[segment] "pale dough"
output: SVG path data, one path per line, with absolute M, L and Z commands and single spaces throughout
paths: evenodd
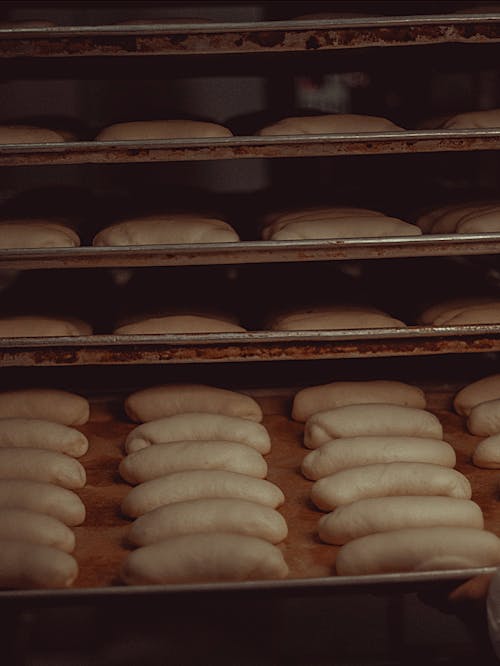
M 500 127 L 500 109 L 492 109 L 490 110 L 469 112 L 467 113 L 457 114 L 442 124 L 443 129 L 460 129 L 491 128 Z
M 443 435 L 443 429 L 437 417 L 425 410 L 397 405 L 372 403 L 367 405 L 359 405 L 353 404 L 314 414 L 307 420 L 304 433 L 304 445 L 309 448 L 316 448 L 331 439 L 364 436 L 403 436 L 442 439 Z
M 49 515 L 54 517 L 71 527 L 84 523 L 86 513 L 84 504 L 80 498 L 75 492 L 47 482 L 13 479 L 0 479 L 0 509 L 23 509 Z
M 500 469 L 500 434 L 495 434 L 483 440 L 478 444 L 473 453 L 472 461 L 475 466 L 488 469 Z
M 405 130 L 387 119 L 374 116 L 350 114 L 325 114 L 327 115 L 294 117 L 285 118 L 259 130 L 256 134 L 261 136 L 276 135 L 328 134 L 333 133 L 370 132 L 404 132 Z
M 469 415 L 467 422 L 467 427 L 470 433 L 479 436 L 488 436 L 500 433 L 500 398 L 494 400 L 483 402 L 473 407 Z
M 402 382 L 383 380 L 376 380 L 372 381 L 343 381 L 304 388 L 295 395 L 292 408 L 292 419 L 303 422 L 315 413 L 330 410 L 342 406 L 353 404 L 386 403 L 422 409 L 426 408 L 426 400 L 424 392 L 419 388 Z
M 0 508 L 0 542 L 4 540 L 11 540 L 24 541 L 52 547 L 69 553 L 73 551 L 75 546 L 75 537 L 73 531 L 62 522 L 52 516 L 24 509 L 10 508 Z
M 227 128 L 215 123 L 189 120 L 154 120 L 152 121 L 139 121 L 119 123 L 106 127 L 95 137 L 95 141 L 135 141 L 165 139 L 180 139 L 228 137 L 232 136 L 232 132 Z
M 410 528 L 370 535 L 356 539 L 342 546 L 336 558 L 336 568 L 338 575 L 356 576 L 360 575 L 422 571 L 464 569 L 479 567 L 497 566 L 500 562 L 500 539 L 493 533 L 479 529 L 460 527 L 439 527 Z
M 500 208 L 497 206 L 490 209 L 466 216 L 459 222 L 456 229 L 457 233 L 461 233 L 465 234 L 470 233 L 496 233 L 500 232 Z
M 36 219 L 18 219 L 14 220 L 0 220 L 0 248 L 4 249 L 27 248 L 75 247 L 80 246 L 80 239 L 78 235 L 72 228 L 67 225 L 48 220 Z
M 0 125 L 0 144 L 18 144 L 41 143 L 59 143 L 74 140 L 76 137 L 64 131 L 56 131 L 46 128 L 37 127 L 28 125 Z
M 484 522 L 482 511 L 477 504 L 467 499 L 456 499 L 447 497 L 394 496 L 388 497 L 362 499 L 347 505 L 340 506 L 332 512 L 321 517 L 318 524 L 319 539 L 327 543 L 341 545 L 355 539 L 371 534 L 406 528 L 429 527 L 437 526 L 483 528 Z
M 229 333 L 241 332 L 245 332 L 245 328 L 222 319 L 199 315 L 168 315 L 164 316 L 150 317 L 143 320 L 132 323 L 119 326 L 114 330 L 114 334 L 127 334 L 131 335 L 140 334 L 162 334 L 181 333 L 185 334 L 198 333 L 231 332 Z
M 131 489 L 122 502 L 121 509 L 124 514 L 133 518 L 140 516 L 161 506 L 192 500 L 221 498 L 226 499 L 231 498 L 245 500 L 274 508 L 281 506 L 285 500 L 283 493 L 279 487 L 269 481 L 234 472 L 217 470 L 189 470 L 191 471 L 171 473 L 165 476 L 142 483 Z M 0 486 L 0 507 L 1 505 L 1 484 Z
M 86 424 L 89 419 L 90 406 L 88 400 L 80 395 L 59 389 L 32 388 L 30 389 L 19 389 L 0 392 L 0 418 L 9 418 L 13 417 L 24 418 L 39 418 L 69 426 Z
M 419 316 L 419 322 L 424 325 L 441 325 L 455 315 L 472 306 L 481 305 L 492 303 L 494 299 L 487 297 L 463 297 L 452 299 L 437 303 L 425 309 Z
M 238 417 L 215 414 L 188 412 L 154 420 L 136 427 L 128 434 L 125 444 L 126 451 L 129 453 L 154 444 L 191 440 L 220 440 L 238 442 L 247 445 L 266 455 L 271 449 L 271 441 L 267 429 L 261 424 Z
M 35 337 L 86 336 L 92 334 L 92 329 L 90 325 L 82 321 L 72 318 L 64 318 L 37 316 L 22 316 L 0 317 L 0 337 Z
M 385 217 L 384 213 L 367 209 L 361 208 L 334 206 L 327 206 L 325 207 L 311 207 L 296 209 L 289 209 L 267 213 L 262 220 L 262 228 L 261 235 L 264 240 L 269 240 L 274 233 L 282 229 L 292 222 L 302 222 L 308 220 L 320 221 L 325 220 L 334 220 L 339 218 L 366 217 Z
M 299 330 L 329 330 L 406 327 L 405 323 L 384 313 L 360 306 L 332 306 L 327 308 L 313 308 L 307 311 L 302 310 L 291 312 L 277 317 L 270 322 L 271 329 L 288 331 Z
M 123 459 L 119 466 L 119 471 L 122 477 L 131 484 L 135 484 L 154 479 L 176 472 L 192 470 L 223 470 L 235 472 L 263 479 L 267 474 L 267 464 L 262 455 L 252 447 L 240 443 L 227 441 L 179 441 L 169 443 L 159 444 L 130 454 Z
M 305 477 L 311 480 L 316 480 L 344 469 L 379 463 L 406 462 L 418 462 L 453 467 L 456 462 L 456 456 L 453 447 L 445 441 L 420 437 L 388 436 L 363 436 L 331 440 L 319 448 L 308 453 L 303 460 L 301 469 Z
M 214 533 L 186 535 L 171 538 L 159 543 L 137 549 L 127 557 L 122 568 L 121 576 L 126 584 L 135 584 L 200 583 L 204 582 L 273 579 L 284 579 L 288 574 L 288 567 L 279 548 L 261 539 L 237 534 Z
M 282 515 L 274 509 L 246 500 L 230 498 L 232 499 L 200 499 L 181 502 L 160 507 L 143 515 L 135 520 L 128 534 L 128 538 L 135 546 L 143 546 L 162 541 L 169 538 L 187 534 L 221 532 L 246 535 L 259 538 L 274 544 L 280 543 L 287 537 L 288 531 L 286 522 Z
M 455 410 L 458 414 L 467 416 L 471 413 L 472 408 L 481 403 L 500 398 L 500 374 L 494 374 L 476 381 L 462 388 L 455 396 L 453 405 Z
M 330 511 L 337 506 L 351 503 L 361 499 L 400 495 L 441 496 L 463 499 L 470 499 L 472 494 L 471 484 L 463 474 L 452 468 L 430 463 L 410 462 L 390 462 L 364 465 L 341 470 L 316 481 L 311 488 L 311 500 L 321 510 Z
M 76 457 L 84 455 L 88 449 L 88 441 L 84 434 L 75 429 L 68 426 L 46 420 L 30 418 L 0 418 L 0 448 L 11 447 L 24 447 L 45 449 L 67 454 Z
M 421 230 L 416 226 L 398 219 L 384 216 L 352 217 L 317 220 L 313 219 L 290 222 L 278 230 L 271 233 L 268 239 L 285 241 L 292 240 L 323 239 L 336 239 L 351 238 L 416 236 L 422 234 Z
M 171 385 L 156 386 L 143 389 L 129 395 L 125 400 L 124 407 L 129 418 L 137 423 L 147 422 L 174 415 L 189 412 L 204 412 L 244 418 L 252 421 L 261 422 L 263 417 L 259 404 L 250 396 L 234 391 L 206 385 L 196 384 L 169 384 Z M 1 407 L 1 393 L 0 395 L 0 409 Z
M 235 230 L 227 223 L 220 219 L 183 214 L 169 215 L 165 214 L 145 216 L 126 220 L 103 229 L 93 239 L 93 246 L 128 246 L 170 244 L 200 243 L 237 242 L 239 237 Z
M 0 588 L 9 589 L 65 588 L 71 586 L 78 574 L 78 566 L 74 557 L 58 549 L 43 545 L 35 544 L 26 541 L 10 540 L 5 540 L 0 543 Z
M 448 326 L 467 325 L 494 324 L 500 323 L 500 301 L 484 305 L 472 306 L 460 312 L 453 315 L 441 324 L 435 324 Z
M 0 479 L 14 479 L 49 482 L 70 489 L 84 488 L 86 481 L 85 469 L 77 460 L 65 454 L 42 449 L 28 448 L 0 448 Z

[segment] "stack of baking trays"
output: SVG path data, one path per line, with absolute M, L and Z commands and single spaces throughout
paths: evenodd
M 0 160 L 7 182 L 58 182 L 46 176 L 63 167 L 83 178 L 72 190 L 51 188 L 9 198 L 2 206 L 0 263 L 3 277 L 0 353 L 2 391 L 39 388 L 65 389 L 90 400 L 90 419 L 69 415 L 51 396 L 0 396 L 4 416 L 56 419 L 85 433 L 90 447 L 79 459 L 87 477 L 65 483 L 85 503 L 86 519 L 73 524 L 78 575 L 72 569 L 50 596 L 168 594 L 185 591 L 322 590 L 428 584 L 464 580 L 498 565 L 500 526 L 496 473 L 471 461 L 478 442 L 496 433 L 495 414 L 465 420 L 472 406 L 453 408 L 454 396 L 466 385 L 499 371 L 500 297 L 496 256 L 500 248 L 500 209 L 497 176 L 500 127 L 498 112 L 467 114 L 498 107 L 500 13 L 471 11 L 419 16 L 323 16 L 241 23 L 184 21 L 81 26 L 12 24 L 0 28 L 0 54 L 11 78 L 98 76 L 123 82 L 155 67 L 168 91 L 169 78 L 212 74 L 264 76 L 268 82 L 269 108 L 253 116 L 217 124 L 215 134 L 193 135 L 186 115 L 171 135 L 162 123 L 73 133 L 35 122 L 0 127 Z M 351 552 L 341 543 L 359 536 L 353 525 L 394 509 L 367 506 L 341 524 L 336 477 L 330 499 L 318 498 L 319 477 L 370 465 L 402 465 L 398 488 L 384 494 L 410 497 L 413 508 L 391 526 L 418 523 L 422 495 L 450 495 L 467 506 L 468 516 L 439 502 L 450 519 L 434 518 L 432 541 L 442 543 L 441 530 L 451 550 L 419 556 L 408 564 L 384 553 L 375 565 L 362 561 L 376 542 Z M 270 187 L 260 192 L 202 196 L 193 189 L 166 187 L 154 204 L 170 199 L 168 213 L 152 205 L 148 181 L 192 163 L 216 168 L 231 159 L 231 170 L 243 170 L 254 158 L 265 158 Z M 332 72 L 351 89 L 350 114 L 304 114 L 289 104 L 293 80 L 325 81 Z M 175 503 L 163 507 L 164 521 L 131 525 L 146 509 L 130 507 L 131 487 L 180 474 Z M 477 547 L 489 557 L 453 551 L 453 525 L 466 524 L 476 538 L 483 521 L 491 543 Z M 145 552 L 157 529 L 167 545 L 159 560 L 177 559 L 167 571 L 151 571 L 134 553 Z M 201 492 L 206 476 L 190 477 L 193 469 L 244 475 L 232 490 Z M 134 196 L 111 197 L 101 191 L 82 194 L 84 184 L 95 184 L 109 168 Z M 19 577 L 0 594 L 4 599 L 35 597 L 45 580 Z M 153 452 L 202 438 L 207 448 L 183 464 L 181 450 L 161 460 Z M 245 532 L 233 541 L 189 540 L 189 520 L 196 535 L 214 523 L 222 533 Z M 344 459 L 316 469 L 314 461 L 329 443 L 351 449 Z M 194 502 L 199 491 L 213 518 L 182 514 L 179 500 Z M 410 492 L 402 479 L 409 461 L 430 477 Z M 369 496 L 370 480 L 346 480 L 348 502 Z M 302 411 L 293 398 L 301 388 L 350 381 L 307 398 Z M 169 387 L 163 396 L 145 393 L 137 409 L 124 402 L 133 392 L 159 385 Z M 236 494 L 243 502 L 265 494 L 267 499 L 234 509 L 215 505 Z M 316 418 L 315 412 L 347 408 L 352 402 L 366 405 L 343 421 L 338 411 Z M 209 395 L 179 384 L 206 385 L 240 393 Z M 43 464 L 25 464 L 20 476 L 38 480 Z M 475 402 L 500 399 L 494 380 Z M 429 481 L 436 465 L 446 472 L 442 487 Z M 362 383 L 376 380 L 398 381 L 416 388 Z M 166 500 L 156 495 L 146 507 L 158 511 Z M 490 466 L 500 465 L 493 447 L 485 454 Z M 227 441 L 237 446 L 218 464 Z M 175 423 L 137 425 L 162 417 Z M 20 432 L 5 436 L 6 443 L 23 440 Z M 211 411 L 211 418 L 177 414 Z M 238 420 L 219 424 L 213 413 Z M 369 403 L 393 404 L 379 413 Z M 355 457 L 355 445 L 373 447 Z M 171 236 L 162 236 L 161 223 L 171 227 Z M 375 520 L 374 532 L 388 530 Z

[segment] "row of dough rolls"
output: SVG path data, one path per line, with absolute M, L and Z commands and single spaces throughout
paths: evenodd
M 57 389 L 19 389 L 0 392 L 0 588 L 7 589 L 58 588 L 72 585 L 78 574 L 78 564 L 72 555 L 75 545 L 75 535 L 71 528 L 83 523 L 85 519 L 85 506 L 75 491 L 82 488 L 86 482 L 85 468 L 75 459 L 85 454 L 88 448 L 88 439 L 74 427 L 85 424 L 89 418 L 89 402 L 80 395 Z
M 292 417 L 305 423 L 304 445 L 312 450 L 303 458 L 302 471 L 305 477 L 315 482 L 311 490 L 311 499 L 320 510 L 329 511 L 318 522 L 319 537 L 324 542 L 341 546 L 335 563 L 337 575 L 361 575 L 494 565 L 500 563 L 500 539 L 484 529 L 482 510 L 471 498 L 471 486 L 466 477 L 454 469 L 456 461 L 455 451 L 443 438 L 443 429 L 436 416 L 426 410 L 426 397 L 419 388 L 399 382 L 381 381 L 367 382 L 340 382 L 303 389 L 294 398 Z
M 147 388 L 129 395 L 125 402 L 125 411 L 132 420 L 141 424 L 131 431 L 125 441 L 126 455 L 118 467 L 122 478 L 134 486 L 122 501 L 122 513 L 134 520 L 128 533 L 128 541 L 138 549 L 130 553 L 123 564 L 121 576 L 126 584 L 195 583 L 285 578 L 288 574 L 288 568 L 278 544 L 288 536 L 287 523 L 277 508 L 284 503 L 284 495 L 278 487 L 267 480 L 267 464 L 264 456 L 271 451 L 270 435 L 261 423 L 263 416 L 259 404 L 248 395 L 206 385 L 173 384 Z

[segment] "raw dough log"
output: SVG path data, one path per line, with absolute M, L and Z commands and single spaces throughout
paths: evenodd
M 125 410 L 130 419 L 139 423 L 151 421 L 178 414 L 189 412 L 198 412 L 224 415 L 242 418 L 253 421 L 261 422 L 263 417 L 259 404 L 250 396 L 233 391 L 216 387 L 198 384 L 172 384 L 161 386 L 155 386 L 137 391 L 127 397 L 124 404 Z M 0 409 L 1 407 L 1 393 L 0 395 Z
M 496 233 L 500 232 L 500 209 L 498 206 L 469 215 L 468 215 L 461 219 L 456 228 L 456 232 L 464 234 L 469 233 Z
M 222 220 L 205 217 L 184 214 L 166 215 L 145 216 L 126 220 L 103 229 L 93 239 L 93 246 L 128 246 L 166 244 L 201 243 L 234 242 L 239 241 L 239 237 L 235 230 L 227 223 Z
M 78 235 L 71 227 L 64 224 L 49 220 L 35 219 L 17 219 L 13 220 L 4 220 L 0 221 L 0 248 L 4 249 L 23 248 L 76 247 L 80 245 L 80 239 Z
M 66 141 L 71 141 L 76 138 L 65 131 L 55 131 L 50 129 L 28 125 L 0 125 L 0 144 L 16 144 L 39 143 L 60 143 Z
M 204 583 L 202 582 L 283 579 L 288 575 L 288 567 L 279 548 L 261 539 L 242 535 L 220 533 L 187 535 L 174 537 L 159 543 L 137 549 L 128 556 L 124 563 L 121 576 L 125 583 L 131 584 Z
M 457 114 L 442 124 L 443 129 L 458 129 L 491 128 L 500 127 L 500 109 L 490 109 L 492 110 L 486 110 Z
M 469 415 L 467 422 L 467 427 L 470 433 L 479 436 L 488 436 L 500 433 L 500 399 L 496 399 L 489 401 L 483 402 L 473 407 Z
M 494 299 L 487 297 L 468 297 L 464 298 L 452 299 L 432 305 L 422 312 L 419 316 L 419 322 L 425 325 L 442 325 L 452 317 L 472 306 L 485 305 L 494 302 Z
M 0 588 L 10 589 L 62 588 L 71 586 L 78 574 L 78 566 L 76 560 L 70 555 L 55 548 L 23 541 L 5 540 L 0 543 Z
M 136 519 L 132 525 L 128 535 L 129 540 L 139 547 L 162 541 L 169 538 L 187 534 L 220 532 L 246 535 L 259 538 L 274 544 L 280 543 L 287 537 L 288 531 L 286 521 L 277 510 L 259 504 L 239 499 L 197 499 L 163 506 L 151 511 Z
M 366 498 L 372 498 L 401 495 L 447 496 L 462 499 L 470 499 L 472 494 L 470 482 L 463 474 L 454 469 L 435 464 L 408 462 L 393 462 L 389 463 L 371 464 L 345 469 L 320 479 L 313 484 L 311 491 L 311 499 L 320 510 L 330 511 L 336 507 Z
M 51 450 L 77 457 L 84 455 L 88 449 L 88 441 L 84 434 L 71 427 L 45 420 L 30 418 L 0 418 L 0 448 L 11 447 L 24 447 Z
M 500 469 L 500 435 L 496 434 L 485 439 L 479 443 L 473 453 L 472 460 L 474 465 L 481 468 L 494 469 Z
M 461 415 L 469 416 L 472 408 L 481 403 L 500 398 L 500 374 L 495 374 L 483 378 L 464 387 L 455 396 L 453 405 L 456 412 Z
M 377 403 L 398 405 L 422 409 L 426 408 L 426 400 L 424 392 L 418 387 L 395 381 L 377 380 L 373 381 L 344 381 L 309 387 L 301 390 L 295 395 L 292 410 L 292 418 L 297 421 L 304 422 L 311 416 L 316 413 L 347 405 Z
M 292 222 L 300 222 L 306 220 L 329 220 L 341 218 L 360 217 L 385 217 L 384 213 L 378 211 L 362 208 L 338 206 L 319 206 L 294 209 L 277 210 L 266 214 L 262 219 L 262 238 L 268 240 L 272 233 L 280 230 Z
M 422 234 L 421 230 L 416 226 L 396 218 L 381 216 L 370 216 L 364 217 L 360 215 L 358 218 L 353 216 L 333 219 L 306 219 L 287 223 L 280 229 L 272 232 L 268 239 L 285 241 L 292 240 L 323 239 L 338 239 L 351 238 L 416 236 Z
M 424 410 L 396 405 L 374 403 L 367 405 L 346 405 L 330 410 L 314 414 L 307 420 L 304 435 L 304 445 L 309 448 L 317 448 L 331 439 L 364 436 L 400 436 L 442 439 L 443 431 L 441 424 L 436 416 Z
M 75 537 L 73 531 L 62 522 L 52 516 L 24 509 L 0 508 L 0 542 L 6 540 L 24 541 L 52 547 L 69 553 L 73 551 L 75 546 Z
M 455 452 L 452 446 L 445 441 L 418 437 L 388 436 L 384 437 L 370 436 L 363 436 L 333 440 L 328 442 L 319 448 L 308 453 L 302 461 L 302 472 L 307 479 L 316 480 L 344 469 L 379 463 L 404 462 L 417 462 L 454 467 L 456 460 Z
M 180 441 L 169 443 L 159 444 L 130 454 L 123 459 L 119 466 L 119 471 L 122 477 L 131 484 L 135 484 L 154 479 L 176 472 L 192 470 L 225 470 L 264 479 L 267 474 L 267 464 L 261 454 L 253 448 L 244 444 L 227 441 Z
M 332 512 L 321 517 L 318 524 L 319 539 L 327 543 L 341 545 L 355 539 L 371 534 L 409 528 L 442 526 L 453 527 L 467 527 L 483 529 L 484 523 L 482 511 L 476 503 L 466 499 L 455 499 L 447 497 L 395 496 L 388 497 L 364 499 L 337 508 Z
M 0 317 L 0 337 L 21 337 L 74 336 L 84 336 L 92 334 L 92 329 L 90 325 L 74 318 L 64 318 L 37 316 L 22 316 Z
M 132 335 L 141 334 L 202 333 L 227 332 L 233 333 L 238 332 L 245 332 L 245 328 L 222 319 L 199 315 L 168 315 L 166 316 L 155 316 L 131 323 L 119 326 L 114 330 L 114 334 L 127 334 Z
M 263 128 L 255 133 L 260 136 L 279 135 L 325 134 L 334 133 L 369 132 L 401 132 L 406 131 L 387 119 L 375 116 L 352 114 L 326 114 L 326 115 L 294 117 L 285 118 L 277 122 Z
M 270 329 L 275 330 L 335 330 L 350 329 L 406 327 L 405 323 L 373 308 L 360 306 L 331 306 L 290 312 L 275 318 L 270 322 Z
M 500 563 L 500 539 L 493 533 L 479 529 L 459 527 L 429 527 L 425 528 L 411 528 L 370 535 L 356 539 L 341 547 L 336 559 L 336 570 L 339 575 L 358 575 L 440 570 L 495 566 Z
M 163 477 L 139 484 L 129 492 L 122 502 L 121 509 L 124 514 L 133 518 L 140 516 L 161 506 L 192 500 L 203 499 L 230 498 L 246 500 L 274 508 L 282 505 L 285 500 L 283 493 L 276 485 L 266 480 L 248 476 L 240 473 L 216 470 L 193 470 L 185 472 L 172 473 Z
M 41 449 L 27 448 L 0 448 L 0 479 L 13 479 L 48 482 L 70 489 L 84 488 L 86 481 L 85 469 L 77 460 L 65 454 Z
M 247 445 L 266 455 L 271 449 L 271 440 L 266 428 L 261 424 L 242 418 L 217 414 L 187 412 L 148 422 L 135 428 L 128 434 L 125 444 L 126 451 L 130 453 L 155 444 L 180 441 L 203 440 L 219 440 L 237 442 Z
M 229 137 L 233 135 L 230 130 L 223 126 L 215 123 L 189 120 L 156 120 L 152 121 L 137 121 L 113 124 L 101 130 L 94 140 L 99 141 L 135 141 L 164 139 Z
M 84 523 L 86 513 L 84 504 L 78 495 L 72 491 L 51 483 L 17 479 L 5 480 L 0 480 L 0 509 L 23 509 L 49 515 L 72 527 Z
M 88 422 L 90 409 L 88 400 L 82 396 L 62 390 L 52 389 L 33 388 L 0 392 L 0 418 L 38 418 L 69 426 L 76 425 L 82 425 Z

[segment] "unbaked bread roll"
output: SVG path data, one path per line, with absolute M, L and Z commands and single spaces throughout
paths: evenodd
M 370 216 L 364 217 L 360 215 L 359 217 L 342 217 L 334 219 L 313 219 L 290 222 L 278 230 L 271 233 L 269 239 L 282 241 L 316 239 L 331 239 L 404 236 L 414 236 L 423 234 L 417 226 L 395 218 L 384 216 Z
M 352 114 L 325 114 L 327 115 L 293 117 L 285 118 L 259 130 L 256 134 L 261 136 L 276 135 L 328 134 L 332 133 L 371 132 L 401 132 L 406 131 L 385 118 L 375 116 Z
M 304 445 L 309 448 L 316 448 L 328 441 L 335 438 L 345 438 L 363 436 L 403 436 L 442 439 L 443 435 L 443 429 L 437 417 L 429 412 L 422 409 L 386 404 L 373 403 L 368 405 L 353 404 L 314 414 L 307 420 L 304 433 Z
M 143 546 L 162 541 L 169 538 L 187 534 L 221 532 L 246 535 L 259 538 L 277 545 L 287 537 L 288 531 L 286 522 L 282 515 L 274 509 L 250 501 L 232 498 L 230 499 L 201 499 L 185 501 L 160 507 L 143 515 L 135 520 L 128 533 L 128 538 L 135 546 Z
M 341 545 L 355 539 L 371 534 L 406 528 L 429 527 L 437 526 L 483 528 L 484 522 L 482 511 L 476 503 L 466 499 L 455 499 L 447 497 L 415 496 L 394 496 L 388 497 L 362 499 L 347 505 L 340 506 L 332 512 L 321 517 L 318 524 L 319 539 L 327 543 Z
M 105 128 L 95 137 L 95 141 L 134 141 L 166 139 L 182 139 L 228 137 L 232 136 L 232 132 L 224 126 L 210 122 L 187 120 L 154 120 L 152 121 L 137 121 L 114 124 Z
M 11 220 L 0 220 L 0 248 L 5 249 L 12 249 L 64 247 L 76 247 L 80 245 L 80 239 L 77 233 L 68 225 L 49 220 L 39 219 L 13 219 Z
M 191 470 L 223 470 L 235 472 L 262 479 L 267 476 L 267 464 L 262 455 L 252 447 L 240 443 L 227 441 L 180 441 L 169 443 L 159 444 L 130 454 L 123 459 L 119 466 L 119 471 L 122 477 L 131 484 L 143 483 L 172 473 Z
M 202 24 L 214 22 L 215 19 L 187 17 L 159 17 L 155 19 L 146 19 L 142 18 L 125 20 L 114 23 L 111 25 L 159 25 L 194 24 Z
M 43 419 L 68 426 L 85 424 L 89 419 L 90 406 L 88 400 L 82 396 L 64 390 L 41 388 L 33 388 L 29 389 L 19 389 L 0 392 L 0 418 L 26 418 Z
M 11 447 L 24 447 L 45 449 L 55 451 L 77 457 L 84 455 L 88 449 L 88 441 L 84 434 L 75 429 L 68 426 L 41 419 L 27 418 L 0 418 L 0 448 Z
M 203 412 L 243 418 L 261 423 L 263 416 L 259 404 L 250 396 L 234 391 L 201 384 L 169 384 L 171 385 L 155 386 L 137 391 L 129 395 L 125 400 L 124 407 L 129 418 L 137 423 L 147 422 L 174 415 L 189 412 Z M 1 393 L 0 395 L 0 410 L 1 408 Z
M 497 206 L 489 209 L 470 214 L 462 218 L 457 225 L 456 232 L 464 234 L 471 233 L 496 233 L 500 232 L 500 208 Z
M 363 436 L 331 440 L 319 448 L 308 453 L 303 460 L 301 469 L 305 477 L 312 480 L 316 480 L 333 474 L 339 470 L 378 463 L 413 462 L 428 463 L 450 467 L 454 467 L 456 460 L 455 452 L 452 446 L 445 441 L 420 437 L 388 436 L 383 437 L 371 436 Z
M 494 299 L 490 297 L 460 297 L 462 298 L 452 299 L 434 304 L 425 309 L 419 316 L 419 322 L 424 325 L 442 325 L 452 317 L 472 306 L 483 305 L 494 302 Z
M 71 527 L 84 523 L 86 513 L 84 504 L 80 498 L 75 492 L 51 483 L 26 480 L 12 479 L 7 480 L 3 479 L 0 482 L 0 509 L 20 509 L 34 511 L 51 516 Z
M 422 409 L 426 408 L 426 400 L 424 392 L 418 387 L 401 382 L 384 380 L 375 380 L 373 381 L 343 381 L 304 388 L 295 395 L 292 408 L 292 418 L 297 421 L 304 422 L 311 416 L 316 413 L 351 404 L 362 404 L 377 403 L 392 404 Z
M 478 444 L 473 453 L 472 461 L 475 466 L 488 469 L 500 469 L 500 434 L 495 434 L 485 439 Z
M 24 509 L 12 508 L 0 508 L 0 542 L 7 540 L 24 541 L 52 547 L 69 553 L 73 551 L 75 546 L 75 536 L 71 529 L 55 517 L 37 512 Z
M 440 527 L 405 528 L 404 529 L 370 535 L 353 540 L 341 547 L 336 559 L 336 568 L 338 575 L 346 576 L 455 569 L 496 566 L 500 563 L 500 539 L 494 534 L 485 530 L 463 527 Z
M 20 124 L 18 125 L 0 125 L 0 144 L 20 144 L 43 143 L 58 143 L 75 140 L 75 137 L 64 131 L 57 131 L 46 128 Z
M 92 329 L 90 325 L 85 322 L 72 318 L 45 317 L 33 315 L 34 316 L 22 316 L 0 317 L 0 337 L 33 337 L 86 336 L 92 334 Z
M 490 110 L 477 111 L 458 114 L 443 123 L 443 129 L 460 129 L 489 128 L 500 127 L 500 109 L 492 109 Z
M 121 509 L 124 514 L 132 518 L 140 516 L 159 507 L 189 500 L 210 499 L 238 499 L 245 500 L 274 508 L 281 506 L 285 500 L 283 493 L 279 487 L 267 480 L 229 471 L 213 470 L 189 470 L 191 471 L 171 473 L 165 476 L 142 483 L 131 489 L 122 502 Z M 1 505 L 1 484 L 0 486 L 0 507 Z
M 249 446 L 264 454 L 270 453 L 271 445 L 270 437 L 265 427 L 261 424 L 238 417 L 205 413 L 187 412 L 148 422 L 134 428 L 126 437 L 125 448 L 128 453 L 137 451 L 153 444 L 193 440 L 220 440 L 238 442 Z
M 137 549 L 127 557 L 122 568 L 121 577 L 126 584 L 148 584 L 193 583 L 274 579 L 284 579 L 288 574 L 288 567 L 279 548 L 261 539 L 239 534 L 214 533 L 186 535 L 171 538 L 159 543 Z
M 471 411 L 467 420 L 467 428 L 471 434 L 482 436 L 488 436 L 500 433 L 500 399 L 487 401 L 474 406 Z
M 63 588 L 71 586 L 78 574 L 78 566 L 76 560 L 69 554 L 52 547 L 32 543 L 25 541 L 5 540 L 0 542 L 0 588 L 9 589 Z
M 307 310 L 292 311 L 276 317 L 270 321 L 270 329 L 275 330 L 331 330 L 377 328 L 407 327 L 405 323 L 373 308 L 361 306 L 332 306 L 326 307 L 311 308 Z
M 0 479 L 14 479 L 49 482 L 70 489 L 84 488 L 86 480 L 85 468 L 76 460 L 65 454 L 41 449 L 29 448 L 0 448 Z
M 457 206 L 446 211 L 441 215 L 436 218 L 431 227 L 430 233 L 435 234 L 442 234 L 455 233 L 462 220 L 472 214 L 476 214 L 480 211 L 488 208 L 493 204 L 489 203 L 479 202 L 475 202 L 467 205 Z
M 331 511 L 336 507 L 366 498 L 412 495 L 427 496 L 444 496 L 461 499 L 470 499 L 472 494 L 470 482 L 463 474 L 452 468 L 434 464 L 413 462 L 391 462 L 365 465 L 344 469 L 316 481 L 311 488 L 311 500 L 320 510 Z
M 93 239 L 93 246 L 129 246 L 167 244 L 202 243 L 235 242 L 239 241 L 239 237 L 235 230 L 226 222 L 220 219 L 184 214 L 171 215 L 165 214 L 163 215 L 151 215 L 129 219 L 107 227 L 99 232 Z
M 337 206 L 329 206 L 323 207 L 311 207 L 296 209 L 279 210 L 268 213 L 263 217 L 261 235 L 264 240 L 269 240 L 273 234 L 284 228 L 290 223 L 301 222 L 308 220 L 322 221 L 323 220 L 334 220 L 340 218 L 365 217 L 385 217 L 384 213 L 368 209 L 360 208 Z
M 476 381 L 464 387 L 456 394 L 453 404 L 455 410 L 459 415 L 469 416 L 472 408 L 481 403 L 496 399 L 500 399 L 500 374 L 494 374 Z
M 199 315 L 166 315 L 146 318 L 132 323 L 119 326 L 114 330 L 114 334 L 126 334 L 130 335 L 141 334 L 167 334 L 180 333 L 184 334 L 199 333 L 228 332 L 232 333 L 239 332 L 245 332 L 244 328 L 238 325 L 222 319 Z
M 496 324 L 500 322 L 500 301 L 496 301 L 496 302 L 488 304 L 469 307 L 455 314 L 448 313 L 449 317 L 441 324 L 435 324 L 439 325 L 451 326 L 464 325 Z

